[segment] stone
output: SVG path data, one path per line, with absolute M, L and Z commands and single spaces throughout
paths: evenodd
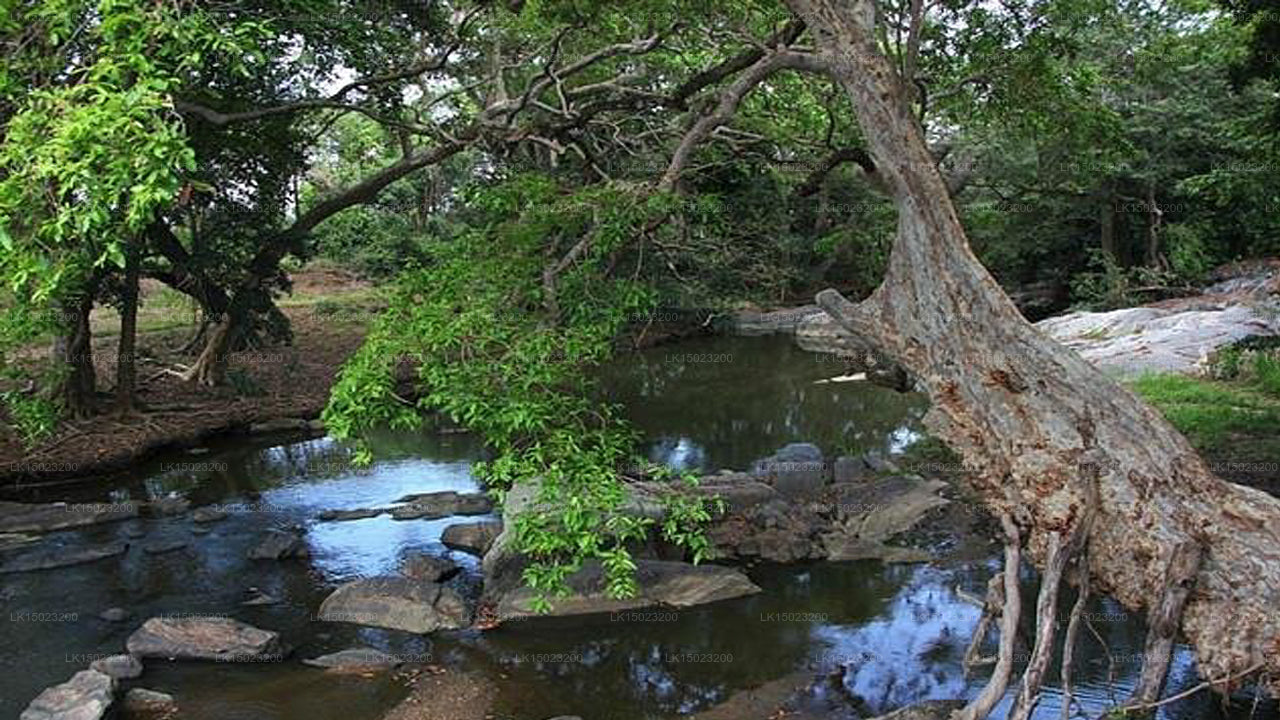
M 177 704 L 174 697 L 166 693 L 151 690 L 144 688 L 131 688 L 125 695 L 123 706 L 128 713 L 145 714 L 164 714 L 171 713 L 176 710 Z
M 879 473 L 895 473 L 900 471 L 897 465 L 888 457 L 887 453 L 880 450 L 869 450 L 862 457 L 862 461 L 872 472 Z
M 143 658 L 163 658 L 174 660 L 256 661 L 280 660 L 289 652 L 277 632 L 263 630 L 227 617 L 155 617 L 148 620 L 128 638 L 126 646 L 130 654 Z
M 486 514 L 493 511 L 493 504 L 491 499 L 483 493 L 459 493 L 454 490 L 429 493 L 407 495 L 396 501 L 404 504 L 391 510 L 392 518 L 398 520 L 421 519 L 437 519 L 457 515 L 473 515 Z
M 821 450 L 817 446 L 807 443 L 792 443 L 782 448 L 773 455 L 756 462 L 753 468 L 754 473 L 768 480 L 778 492 L 790 496 L 809 494 L 819 491 L 828 480 L 827 469 Z
M 190 507 L 190 501 L 184 497 L 174 494 L 163 497 L 154 499 L 148 503 L 148 507 L 152 515 L 161 517 L 179 515 L 185 513 Z
M 833 482 L 838 484 L 859 482 L 867 478 L 869 467 L 864 463 L 862 458 L 853 456 L 839 456 L 833 464 Z
M 164 554 L 184 549 L 188 547 L 188 542 L 184 540 L 177 540 L 159 541 L 148 544 L 143 547 L 144 552 L 148 554 Z
M 327 510 L 320 513 L 319 519 L 323 521 L 347 521 L 363 519 L 379 516 L 390 511 L 385 508 L 368 508 L 366 509 L 336 510 Z
M 102 611 L 98 616 L 102 620 L 115 623 L 124 622 L 131 618 L 132 614 L 126 609 L 118 607 L 112 607 Z
M 123 679 L 133 679 L 139 677 L 143 671 L 142 663 L 135 657 L 129 654 L 119 654 L 95 660 L 91 663 L 90 668 L 118 680 Z
M 108 717 L 113 703 L 116 680 L 105 674 L 91 669 L 78 672 L 68 681 L 46 689 L 37 696 L 20 715 L 20 720 L 101 720 Z
M 250 559 L 261 559 L 278 560 L 288 558 L 304 557 L 310 554 L 305 542 L 299 534 L 290 531 L 274 530 L 268 532 L 247 554 Z
M 92 562 L 124 554 L 128 547 L 128 543 L 110 543 L 102 546 L 74 548 L 54 547 L 38 547 L 21 555 L 7 559 L 0 565 L 0 574 L 35 571 L 65 567 Z
M 431 582 L 442 582 L 456 575 L 460 569 L 456 563 L 447 557 L 428 555 L 424 553 L 413 553 L 403 559 L 400 566 L 400 573 L 406 577 L 418 580 L 423 580 Z
M 249 588 L 249 598 L 241 602 L 241 605 L 248 606 L 265 606 L 278 604 L 281 602 L 279 598 L 266 593 L 256 588 Z
M 441 584 L 401 577 L 373 577 L 354 581 L 342 585 L 323 601 L 317 616 L 320 620 L 386 628 L 421 634 L 435 631 L 468 627 L 471 623 L 471 610 L 454 589 Z
M 503 530 L 502 522 L 488 522 L 461 523 L 448 526 L 442 534 L 442 543 L 451 549 L 463 551 L 483 557 Z
M 693 565 L 686 563 L 643 559 L 637 561 L 636 578 L 640 590 L 635 597 L 619 599 L 607 597 L 601 565 L 596 561 L 587 561 L 582 569 L 567 578 L 573 595 L 553 598 L 550 616 L 565 616 L 604 613 L 655 606 L 688 607 L 759 593 L 761 589 L 737 569 L 714 565 Z M 489 598 L 494 602 L 498 622 L 519 618 L 531 618 L 538 614 L 533 609 L 535 593 L 520 584 L 498 597 Z
M 0 532 L 8 533 L 36 532 L 41 533 L 95 524 L 126 520 L 138 516 L 139 508 L 138 503 L 128 502 L 31 504 L 12 502 L 0 502 Z
M 200 536 L 206 535 L 211 532 L 211 528 L 207 526 L 203 525 L 195 525 L 189 530 L 193 535 Z
M 207 506 L 195 509 L 191 517 L 194 522 L 199 523 L 208 523 L 220 521 L 228 517 L 228 513 L 224 509 L 214 506 Z
M 331 672 L 344 673 L 358 673 L 380 671 L 393 669 L 401 664 L 398 658 L 375 649 L 364 647 L 348 649 L 314 658 L 304 659 L 302 663 L 310 666 L 323 668 Z

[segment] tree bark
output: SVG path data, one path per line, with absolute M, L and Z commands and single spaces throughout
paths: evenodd
M 127 250 L 124 282 L 120 310 L 120 337 L 117 356 L 115 399 L 117 413 L 123 414 L 131 414 L 135 408 L 136 367 L 135 355 L 141 248 L 131 247 Z
M 1131 610 L 1147 607 L 1166 585 L 1164 568 L 1151 560 L 1169 556 L 1172 547 L 1192 540 L 1204 547 L 1204 559 L 1181 617 L 1181 630 L 1197 653 L 1201 674 L 1224 679 L 1262 662 L 1270 678 L 1280 674 L 1280 499 L 1217 479 L 1180 433 L 1136 396 L 1030 325 L 974 256 L 941 177 L 889 62 L 881 55 L 866 19 L 869 3 L 840 0 L 786 0 L 807 24 L 850 99 L 878 171 L 892 192 L 898 212 L 897 236 L 883 285 L 857 306 L 829 289 L 817 301 L 845 327 L 873 343 L 919 378 L 933 402 L 925 423 L 963 457 L 988 508 L 997 515 L 1010 514 L 1027 533 L 1030 557 L 1043 565 L 1049 532 L 1069 533 L 1086 515 L 1090 484 L 1097 481 L 1097 516 L 1087 535 L 1088 572 L 1096 591 L 1109 594 Z
M 55 341 L 53 352 L 55 362 L 61 364 L 64 374 L 56 393 L 68 415 L 74 418 L 86 418 L 94 413 L 97 389 L 90 321 L 90 315 L 93 305 L 93 294 L 91 290 L 78 300 L 60 304 L 59 309 L 69 330 Z

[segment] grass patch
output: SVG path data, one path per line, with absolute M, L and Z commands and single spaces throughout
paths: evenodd
M 1274 440 L 1280 427 L 1280 366 L 1277 366 L 1274 386 L 1260 377 L 1253 383 L 1230 382 L 1165 374 L 1144 376 L 1130 383 L 1131 388 L 1159 411 L 1202 452 L 1222 451 L 1240 439 L 1267 437 Z M 1280 441 L 1276 441 L 1274 455 L 1280 455 Z

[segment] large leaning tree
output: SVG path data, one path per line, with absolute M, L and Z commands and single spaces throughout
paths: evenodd
M 1018 560 L 1024 543 L 1044 577 L 1036 602 L 1037 634 L 1011 716 L 1028 717 L 1052 653 L 1060 585 L 1065 578 L 1116 598 L 1128 608 L 1146 608 L 1150 625 L 1143 672 L 1131 703 L 1143 706 L 1157 699 L 1179 630 L 1195 649 L 1202 673 L 1223 690 L 1260 671 L 1269 691 L 1280 691 L 1280 499 L 1218 479 L 1177 431 L 1129 391 L 1032 327 L 973 255 L 937 165 L 926 146 L 905 85 L 876 40 L 876 8 L 865 0 L 786 0 L 813 35 L 817 60 L 838 80 L 851 101 L 878 173 L 891 193 L 898 213 L 897 235 L 884 281 L 871 295 L 856 304 L 829 290 L 818 295 L 818 303 L 842 325 L 900 362 L 926 388 L 932 403 L 927 426 L 964 457 L 990 510 L 1000 519 L 1008 537 L 1004 577 L 992 594 L 1003 608 L 1000 654 L 988 686 L 959 716 L 984 718 L 1004 694 L 1010 679 L 1019 610 Z

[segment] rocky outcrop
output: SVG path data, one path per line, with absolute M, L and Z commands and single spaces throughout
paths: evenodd
M 491 521 L 485 522 L 462 523 L 451 525 L 444 530 L 441 540 L 443 544 L 451 549 L 463 551 L 479 556 L 483 556 L 501 533 L 503 527 L 501 522 Z
M 460 493 L 453 491 L 443 491 L 430 493 L 409 495 L 401 498 L 396 502 L 404 504 L 391 510 L 392 518 L 398 520 L 423 519 L 436 519 L 458 515 L 479 515 L 493 512 L 493 504 L 491 499 L 483 493 Z
M 298 533 L 284 530 L 274 530 L 268 532 L 255 546 L 249 549 L 247 556 L 251 559 L 282 560 L 280 559 L 305 557 L 310 553 L 304 540 Z
M 121 555 L 128 549 L 128 543 L 110 543 L 100 546 L 66 548 L 61 546 L 37 547 L 20 555 L 0 561 L 0 574 L 35 571 L 65 567 L 92 562 Z
M 138 504 L 129 502 L 113 503 L 71 503 L 30 504 L 13 502 L 0 502 L 0 533 L 47 532 L 95 524 L 125 520 L 135 517 L 139 514 Z
M 140 658 L 162 658 L 172 660 L 211 660 L 229 662 L 253 662 L 279 660 L 288 654 L 288 649 L 276 632 L 264 630 L 226 617 L 156 617 L 148 620 L 128 638 L 126 645 L 129 653 Z
M 458 629 L 470 626 L 472 611 L 465 601 L 453 588 L 437 583 L 401 577 L 376 577 L 354 581 L 341 586 L 323 601 L 317 619 L 393 629 L 422 634 L 439 630 Z
M 324 669 L 336 673 L 363 673 L 390 670 L 401 664 L 397 657 L 371 648 L 361 647 L 347 649 L 337 652 L 303 660 L 303 664 Z
M 20 715 L 20 720 L 100 720 L 108 717 L 113 704 L 116 680 L 105 674 L 91 669 L 78 672 L 70 680 L 42 691 Z
M 759 593 L 760 589 L 738 570 L 722 566 L 708 565 L 695 566 L 686 563 L 651 560 L 638 560 L 636 574 L 639 591 L 635 597 L 619 599 L 609 597 L 605 590 L 604 574 L 599 562 L 587 562 L 582 569 L 569 577 L 568 584 L 572 591 L 571 596 L 554 598 L 550 615 L 562 616 L 604 613 L 654 606 L 687 607 Z M 487 598 L 492 604 L 498 622 L 537 615 L 533 606 L 536 593 L 521 585 L 496 596 Z
M 400 573 L 406 577 L 417 580 L 422 580 L 430 582 L 443 582 L 457 574 L 460 570 L 459 566 L 447 557 L 428 555 L 424 553 L 413 553 L 403 558 L 400 567 Z

